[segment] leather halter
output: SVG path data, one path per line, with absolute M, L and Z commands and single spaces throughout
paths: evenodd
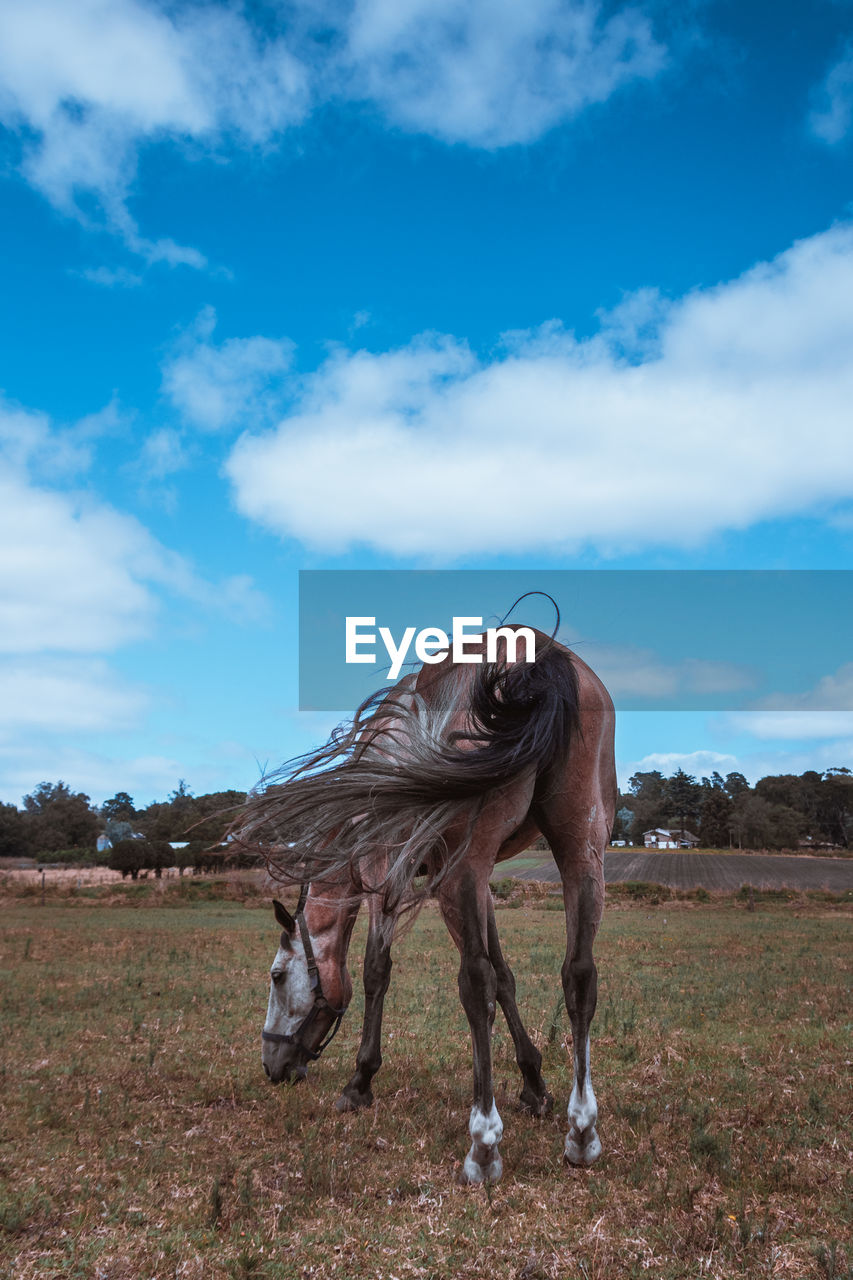
M 295 916 L 299 929 L 308 970 L 310 987 L 315 996 L 312 1008 L 293 1033 L 282 1034 L 263 1030 L 261 1034 L 262 1040 L 274 1043 L 295 1045 L 310 1060 L 315 1061 L 329 1045 L 339 1029 L 343 1017 L 346 1012 L 345 1008 L 337 1009 L 330 1005 L 323 993 L 319 972 L 304 914 L 304 908 L 310 886 L 303 883 Z M 330 1032 L 316 1050 L 309 1049 L 302 1039 L 303 1033 L 310 1027 L 318 1014 L 324 1011 L 330 1012 L 335 1020 Z

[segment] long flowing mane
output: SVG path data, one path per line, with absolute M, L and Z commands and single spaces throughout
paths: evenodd
M 263 858 L 272 877 L 293 883 L 349 878 L 354 893 L 381 892 L 386 909 L 398 909 L 421 902 L 468 852 L 478 814 L 491 793 L 530 770 L 539 772 L 566 755 L 579 719 L 577 676 L 568 651 L 548 641 L 532 663 L 498 661 L 461 667 L 448 663 L 405 678 L 390 693 L 382 690 L 368 697 L 350 721 L 336 729 L 323 747 L 289 762 L 261 783 L 232 827 L 232 841 Z M 379 884 L 364 884 L 359 871 L 380 851 L 385 853 L 387 872 Z

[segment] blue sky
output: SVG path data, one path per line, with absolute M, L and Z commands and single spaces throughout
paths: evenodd
M 186 779 L 195 792 L 242 785 L 327 732 L 333 716 L 296 711 L 296 593 L 299 568 L 853 569 L 853 13 L 848 3 L 607 4 L 569 0 L 301 0 L 285 5 L 158 5 L 137 0 L 33 0 L 0 13 L 0 157 L 3 306 L 0 318 L 0 798 L 16 802 L 40 780 L 62 778 L 99 801 L 123 788 L 144 804 Z M 640 766 L 763 773 L 852 763 L 853 666 L 843 662 L 818 676 L 804 667 L 798 708 L 623 714 L 617 742 L 622 778 Z M 643 617 L 626 625 L 626 650 L 643 648 Z M 803 632 L 839 625 L 834 615 L 797 621 Z M 832 688 L 832 712 L 816 693 Z

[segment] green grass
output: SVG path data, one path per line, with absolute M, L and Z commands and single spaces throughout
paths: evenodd
M 0 948 L 3 1128 L 0 1150 L 0 1277 L 117 1280 L 240 1277 L 556 1277 L 567 1280 L 619 1277 L 849 1277 L 852 1260 L 849 1205 L 850 914 L 840 907 L 770 903 L 751 914 L 742 904 L 626 903 L 606 915 L 597 948 L 601 980 L 592 1051 L 604 1156 L 588 1173 L 564 1168 L 561 1153 L 570 1077 L 558 983 L 564 940 L 561 912 L 533 904 L 497 912 L 501 935 L 517 976 L 521 1009 L 542 1051 L 556 1114 L 538 1123 L 514 1111 L 519 1084 L 509 1038 L 499 1016 L 494 1040 L 498 1102 L 505 1124 L 503 1181 L 489 1193 L 455 1185 L 467 1138 L 471 1067 L 467 1026 L 456 995 L 457 958 L 433 909 L 427 908 L 397 951 L 375 1108 L 339 1118 L 332 1106 L 352 1067 L 359 1029 L 359 997 L 333 1045 L 302 1087 L 273 1089 L 264 1081 L 259 1053 L 268 968 L 278 935 L 269 912 L 225 901 L 170 906 L 89 906 L 8 904 Z M 353 943 L 353 962 L 361 957 L 363 925 Z

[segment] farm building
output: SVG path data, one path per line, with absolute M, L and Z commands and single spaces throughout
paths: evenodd
M 646 848 L 672 849 L 683 848 L 694 848 L 698 843 L 698 837 L 684 829 L 664 829 L 658 828 L 644 832 L 644 844 Z

